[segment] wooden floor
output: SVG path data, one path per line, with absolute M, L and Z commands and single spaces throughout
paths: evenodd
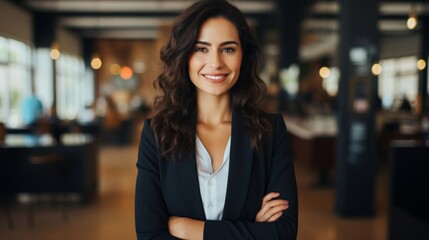
M 100 176 L 100 184 L 99 195 L 96 201 L 88 206 L 71 205 L 68 222 L 62 221 L 60 208 L 49 205 L 38 205 L 35 210 L 34 227 L 27 226 L 27 214 L 25 206 L 12 206 L 12 212 L 16 227 L 12 230 L 7 227 L 5 214 L 0 211 L 0 240 L 77 240 L 113 240 L 136 239 L 134 228 L 134 192 L 136 172 L 137 145 L 126 147 L 118 147 L 106 146 L 101 149 L 99 162 Z M 374 218 L 354 219 L 343 219 L 336 216 L 333 211 L 334 193 L 333 188 L 317 189 L 311 187 L 316 178 L 315 172 L 303 166 L 297 161 L 296 170 L 299 192 L 299 240 L 373 240 L 386 239 L 387 225 L 386 219 L 387 211 L 387 176 L 385 171 L 380 171 L 377 176 L 377 214 Z

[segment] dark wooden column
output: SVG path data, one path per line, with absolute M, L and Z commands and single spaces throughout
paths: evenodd
M 56 40 L 56 19 L 54 15 L 50 13 L 42 12 L 38 12 L 34 14 L 33 28 L 34 44 L 36 48 L 48 48 L 50 49 Z M 53 70 L 53 82 L 52 87 L 53 85 L 53 102 L 51 107 L 57 110 L 57 101 L 56 97 L 57 95 L 56 66 L 56 60 L 52 60 Z
M 428 94 L 428 78 L 429 70 L 428 72 L 429 48 L 429 17 L 425 17 L 420 19 L 422 32 L 421 33 L 421 47 L 420 54 L 419 58 L 425 60 L 426 62 L 426 68 L 420 71 L 419 74 L 419 94 L 421 98 L 422 109 L 421 116 L 429 116 L 429 109 L 427 100 Z
M 377 95 L 377 78 L 371 73 L 371 67 L 378 59 L 378 29 L 377 25 L 378 11 L 378 0 L 340 0 L 340 27 L 339 64 L 341 75 L 339 84 L 338 101 L 338 126 L 336 176 L 335 189 L 336 187 L 335 210 L 338 215 L 346 217 L 364 217 L 373 215 L 375 198 L 374 190 L 375 180 L 375 143 L 375 99 Z
M 276 0 L 277 8 L 277 24 L 279 32 L 279 55 L 278 68 L 279 70 L 288 68 L 290 65 L 299 63 L 299 52 L 301 24 L 304 16 L 304 12 L 307 7 L 311 5 L 315 0 L 303 0 L 299 1 L 293 0 Z

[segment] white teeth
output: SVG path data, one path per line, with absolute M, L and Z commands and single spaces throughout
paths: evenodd
M 206 77 L 213 80 L 218 80 L 223 78 L 227 75 L 218 75 L 214 76 L 210 75 L 203 75 Z

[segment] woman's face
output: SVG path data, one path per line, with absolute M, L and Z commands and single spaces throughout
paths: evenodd
M 228 94 L 233 85 L 237 82 L 239 76 L 242 58 L 242 50 L 237 29 L 233 23 L 222 17 L 218 17 L 209 19 L 202 24 L 193 52 L 189 59 L 188 70 L 190 78 L 197 90 L 197 94 L 207 94 L 217 96 Z

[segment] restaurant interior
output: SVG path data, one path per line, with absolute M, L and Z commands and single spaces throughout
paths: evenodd
M 260 45 L 263 58 L 260 75 L 267 87 L 267 96 L 263 104 L 264 111 L 283 114 L 294 158 L 299 200 L 299 217 L 298 240 L 370 240 L 429 239 L 429 198 L 427 191 L 429 184 L 429 86 L 428 82 L 429 38 L 429 0 L 232 0 L 243 13 Z M 174 17 L 195 1 L 178 0 L 0 0 L 0 240 L 41 239 L 78 239 L 85 240 L 136 239 L 134 220 L 134 198 L 138 145 L 143 123 L 153 112 L 152 103 L 157 93 L 153 83 L 161 68 L 159 53 L 166 41 Z M 30 108 L 39 108 L 39 114 L 32 116 Z

